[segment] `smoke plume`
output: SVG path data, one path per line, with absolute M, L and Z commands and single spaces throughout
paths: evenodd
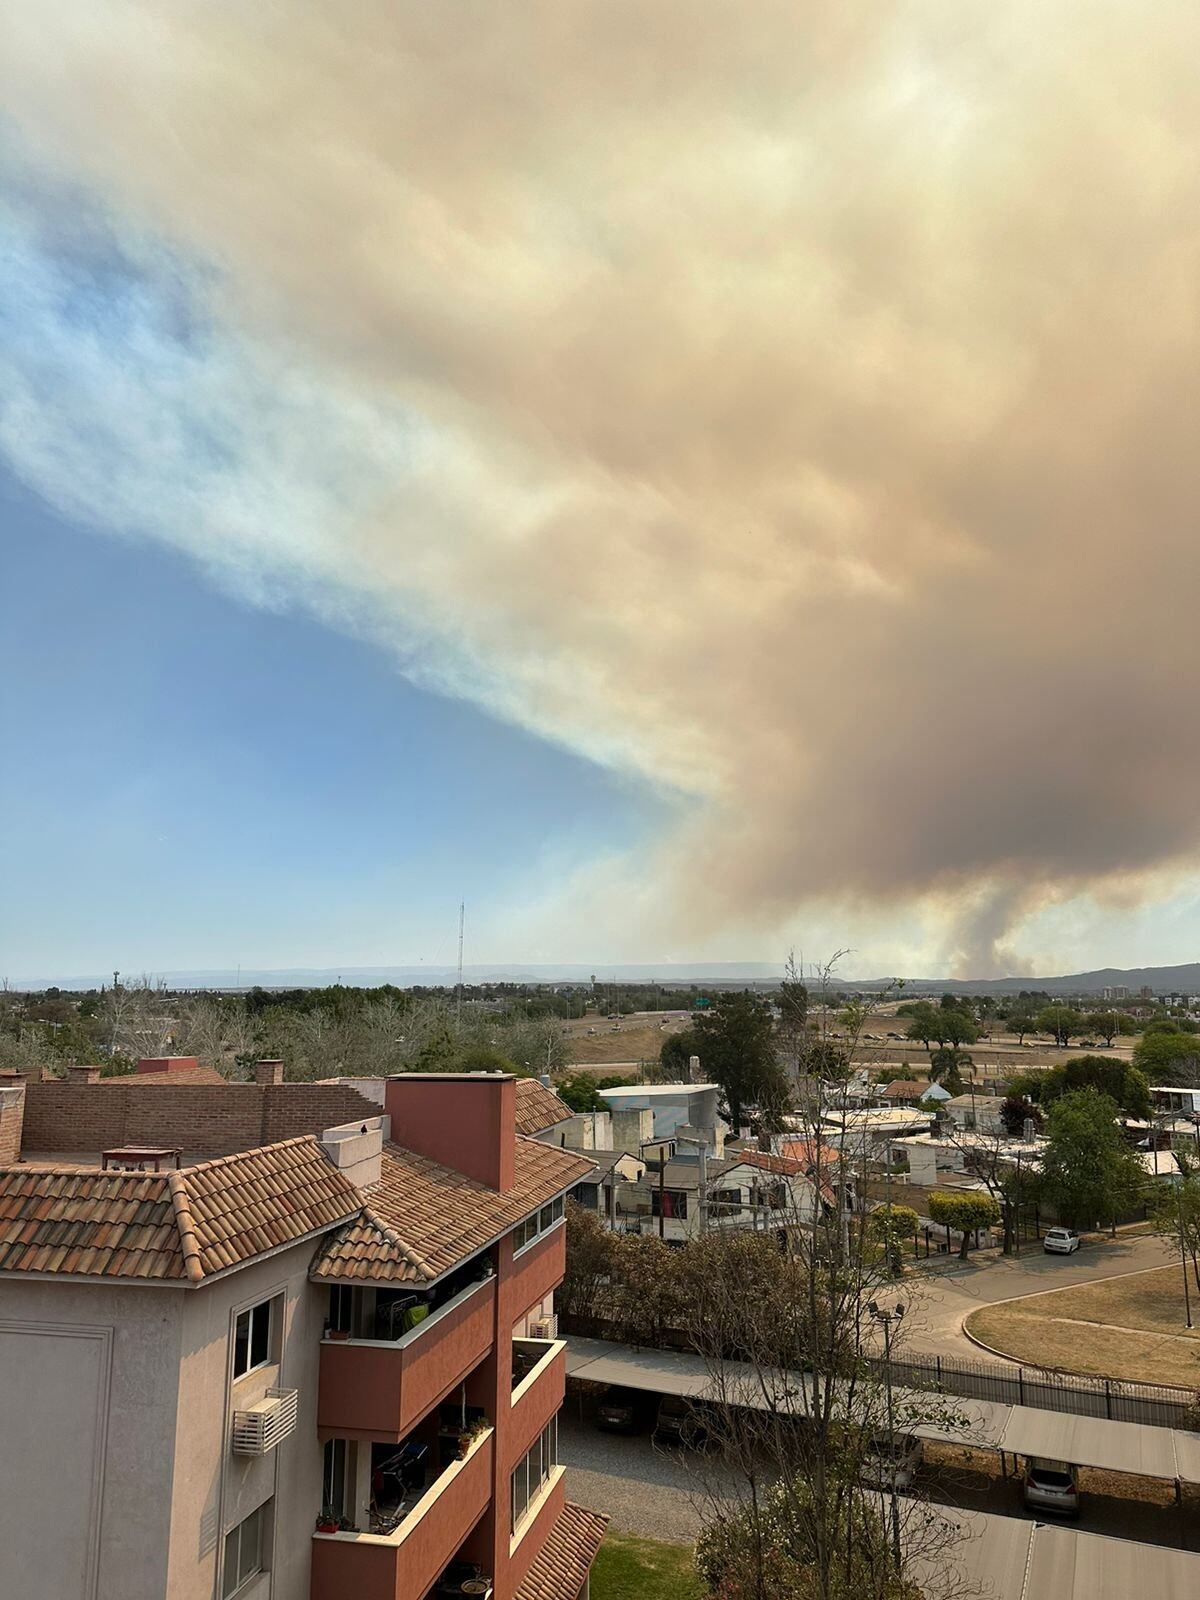
M 1197 685 L 1197 285 L 1200 280 L 1200 14 L 1194 5 L 1015 0 L 1002 8 L 916 0 L 885 5 L 612 0 L 279 6 L 62 3 L 8 11 L 0 83 L 23 166 L 23 236 L 46 281 L 26 305 L 41 333 L 11 371 L 3 441 L 22 472 L 60 502 L 86 495 L 95 522 L 177 542 L 255 600 L 283 593 L 392 644 L 410 673 L 690 799 L 651 870 L 664 929 L 787 928 L 810 906 L 937 908 L 961 967 L 1011 965 L 1011 930 L 1035 908 L 1196 863 L 1198 754 L 1186 710 Z M 141 288 L 118 327 L 88 330 L 86 385 L 77 326 L 61 315 L 64 211 L 29 222 L 29 185 L 83 195 Z M 49 398 L 46 347 L 63 350 Z

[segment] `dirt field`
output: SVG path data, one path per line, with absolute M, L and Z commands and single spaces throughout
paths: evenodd
M 1182 1280 L 1178 1265 L 1068 1288 L 980 1309 L 966 1320 L 967 1331 L 991 1347 L 1021 1361 L 1069 1371 L 1200 1388 L 1200 1328 L 1185 1330 Z M 1200 1324 L 1200 1297 L 1192 1282 L 1193 1319 Z
M 657 1059 L 664 1039 L 686 1026 L 681 1019 L 665 1019 L 653 1013 L 623 1017 L 618 1025 L 602 1017 L 591 1016 L 567 1023 L 568 1045 L 572 1064 L 630 1063 Z

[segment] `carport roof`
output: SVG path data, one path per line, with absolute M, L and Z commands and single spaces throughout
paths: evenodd
M 1081 1532 L 1076 1529 L 976 1512 L 956 1512 L 945 1519 L 962 1528 L 965 1537 L 949 1551 L 947 1561 L 973 1592 L 978 1589 L 997 1600 L 1104 1600 L 1124 1600 L 1141 1593 L 1152 1593 L 1155 1600 L 1191 1600 L 1200 1590 L 1200 1555 L 1164 1547 Z
M 913 1428 L 918 1436 L 1002 1450 L 1015 1455 L 1065 1460 L 1078 1466 L 1200 1485 L 1200 1434 L 1159 1427 L 965 1399 L 954 1403 L 967 1420 L 965 1432 L 951 1431 L 932 1425 Z M 659 1350 L 637 1350 L 609 1341 L 570 1337 L 567 1341 L 567 1375 L 657 1393 L 696 1398 L 714 1397 L 713 1381 L 704 1359 L 694 1354 Z M 726 1395 L 740 1391 L 749 1396 L 756 1392 L 752 1368 L 729 1362 L 726 1367 Z M 803 1374 L 796 1374 L 796 1411 L 804 1410 Z

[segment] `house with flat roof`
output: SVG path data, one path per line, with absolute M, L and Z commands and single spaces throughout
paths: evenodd
M 286 1084 L 273 1063 L 251 1084 L 181 1081 L 148 1089 L 126 1080 L 0 1083 L 0 1406 L 6 1447 L 0 1466 L 0 1592 L 42 1600 L 95 1600 L 106 1595 L 175 1600 L 419 1600 L 469 1594 L 503 1600 L 580 1600 L 605 1520 L 565 1500 L 556 1433 L 566 1374 L 553 1305 L 565 1262 L 564 1198 L 591 1164 L 536 1137 L 557 1109 L 505 1074 L 413 1074 L 384 1081 L 382 1105 L 346 1084 Z

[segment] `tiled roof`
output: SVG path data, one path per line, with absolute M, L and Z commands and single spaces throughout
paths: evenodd
M 516 1131 L 519 1135 L 533 1136 L 571 1117 L 573 1112 L 553 1091 L 534 1078 L 518 1078 L 515 1085 L 516 1105 Z
M 393 1144 L 384 1144 L 381 1180 L 362 1191 L 364 1212 L 321 1249 L 310 1275 L 319 1280 L 430 1281 L 453 1268 L 589 1173 L 592 1164 L 587 1157 L 517 1136 L 514 1185 L 501 1193 L 433 1160 Z
M 156 1085 L 205 1084 L 224 1085 L 230 1081 L 216 1069 L 198 1062 L 193 1066 L 175 1067 L 168 1071 L 136 1072 L 102 1077 L 99 1082 L 111 1084 Z
M 609 1517 L 567 1501 L 515 1594 L 514 1600 L 576 1600 L 599 1550 Z
M 303 1137 L 161 1174 L 25 1168 L 0 1169 L 0 1270 L 200 1283 L 213 1274 L 345 1220 L 359 1205 L 359 1191 L 325 1160 L 314 1137 Z
M 781 1142 L 780 1152 L 784 1157 L 797 1161 L 803 1165 L 806 1170 L 819 1166 L 823 1169 L 835 1169 L 845 1159 L 844 1155 L 834 1148 L 811 1140 L 794 1139 Z
M 64 1273 L 140 1279 L 184 1279 L 182 1246 L 166 1174 L 139 1174 L 90 1171 L 54 1171 L 13 1168 L 0 1170 L 0 1270 L 8 1272 Z
M 881 1091 L 882 1098 L 891 1100 L 912 1097 L 918 1097 L 931 1087 L 929 1081 L 907 1080 L 892 1080 Z
M 796 1176 L 805 1169 L 800 1161 L 789 1156 L 773 1154 L 754 1149 L 744 1149 L 731 1158 L 732 1165 L 747 1165 L 774 1175 L 785 1176 Z

